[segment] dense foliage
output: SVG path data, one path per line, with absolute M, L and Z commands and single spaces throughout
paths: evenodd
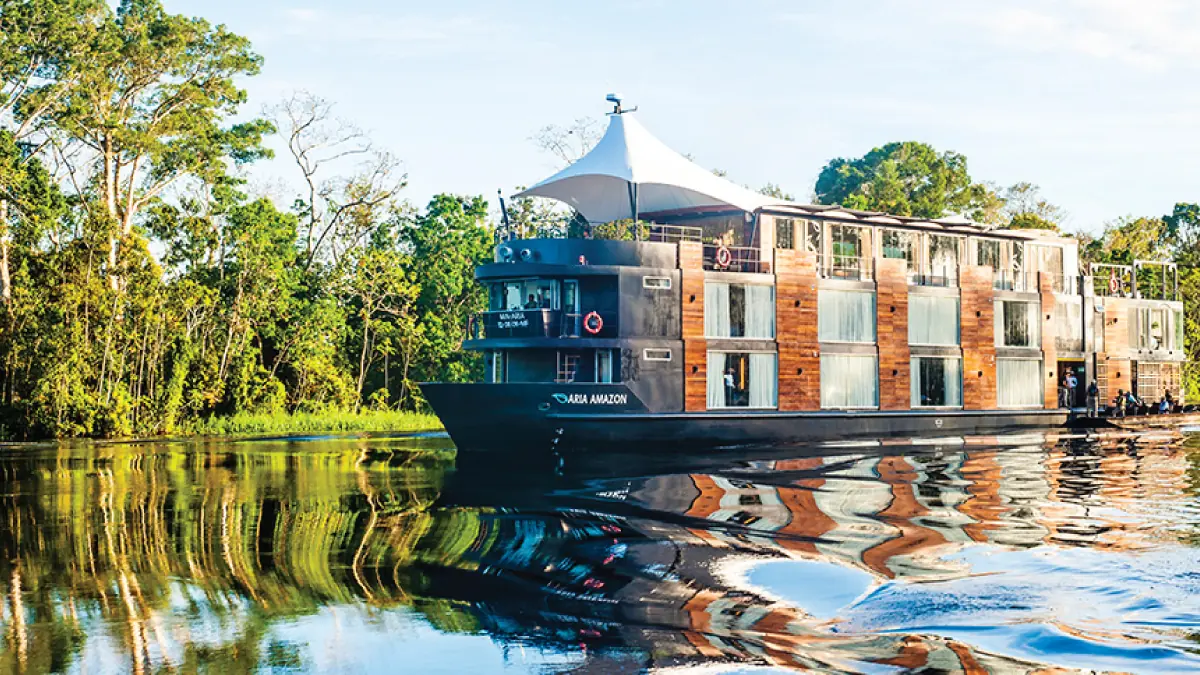
M 299 96 L 281 120 L 232 121 L 247 98 L 237 80 L 256 74 L 261 60 L 246 40 L 206 21 L 168 14 L 158 0 L 125 0 L 114 10 L 100 0 L 0 0 L 0 406 L 3 437 L 116 436 L 175 432 L 214 416 L 370 408 L 413 409 L 423 407 L 415 381 L 473 377 L 481 365 L 459 349 L 466 314 L 479 309 L 484 299 L 471 281 L 472 268 L 489 254 L 491 236 L 482 199 L 439 195 L 421 212 L 399 202 L 394 160 L 361 142 L 361 135 L 333 122 L 323 102 Z M 287 141 L 311 191 L 288 209 L 246 191 L 241 166 L 270 154 L 265 141 L 277 130 Z M 343 161 L 337 164 L 316 151 L 332 146 Z

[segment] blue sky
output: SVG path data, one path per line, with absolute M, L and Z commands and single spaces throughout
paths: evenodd
M 542 126 L 605 113 L 604 94 L 620 91 L 652 132 L 705 167 L 722 167 L 734 180 L 757 187 L 771 180 L 807 201 L 819 169 L 833 156 L 858 156 L 890 140 L 918 140 L 966 154 L 973 178 L 1006 184 L 1026 179 L 1041 186 L 1044 195 L 1069 211 L 1068 228 L 1094 230 L 1119 215 L 1163 215 L 1177 201 L 1200 201 L 1200 3 L 1189 0 L 1058 0 L 991 2 L 964 0 L 715 1 L 479 2 L 212 0 L 165 0 L 170 10 L 205 17 L 250 37 L 266 61 L 262 74 L 247 83 L 253 108 L 276 102 L 292 90 L 304 89 L 336 102 L 338 114 L 368 129 L 377 143 L 403 158 L 409 177 L 408 199 L 421 205 L 435 192 L 486 194 L 538 181 L 555 169 L 555 161 L 528 140 Z M 258 168 L 259 176 L 290 175 L 278 166 Z

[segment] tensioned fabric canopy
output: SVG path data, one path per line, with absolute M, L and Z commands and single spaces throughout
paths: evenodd
M 750 212 L 769 204 L 784 204 L 788 202 L 765 196 L 715 175 L 675 152 L 649 133 L 629 112 L 611 114 L 609 125 L 604 135 L 592 150 L 565 169 L 515 196 L 520 197 L 547 197 L 569 204 L 590 222 L 599 223 L 634 217 L 638 214 L 698 207 L 732 207 Z

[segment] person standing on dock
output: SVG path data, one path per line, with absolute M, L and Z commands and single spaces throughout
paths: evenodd
M 1066 379 L 1067 388 L 1065 404 L 1066 408 L 1070 409 L 1074 407 L 1077 398 L 1076 391 L 1079 383 L 1077 378 L 1073 371 L 1068 371 Z
M 1093 379 L 1087 390 L 1087 404 L 1090 417 L 1099 417 L 1099 391 L 1097 382 Z

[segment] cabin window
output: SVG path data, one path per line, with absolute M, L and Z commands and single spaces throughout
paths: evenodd
M 822 225 L 820 221 L 805 221 L 805 229 L 804 250 L 814 253 L 819 255 L 822 251 Z
M 999 270 L 1002 268 L 1001 247 L 1001 242 L 993 240 L 975 240 L 975 256 L 976 264 L 982 266 L 990 266 L 994 270 Z
M 864 269 L 866 260 L 871 257 L 870 246 L 871 228 L 837 224 L 829 224 L 830 256 L 823 266 L 826 274 L 830 277 L 860 279 L 870 277 L 870 269 Z
M 818 291 L 818 332 L 820 342 L 854 342 L 871 343 L 875 342 L 876 328 L 875 293 L 870 291 L 850 291 L 823 289 Z
M 531 279 L 501 282 L 493 286 L 494 290 L 490 307 L 494 311 L 509 311 L 525 309 L 556 309 L 558 301 L 557 293 L 559 284 L 556 280 L 544 279 L 535 280 Z
M 1000 408 L 1035 407 L 1042 407 L 1044 391 L 1042 386 L 1041 361 L 1036 359 L 996 359 L 997 385 L 997 400 Z
M 1170 325 L 1175 313 L 1166 307 L 1143 307 L 1137 309 L 1139 343 L 1137 348 L 1148 350 L 1171 350 L 1176 348 L 1174 343 L 1178 330 L 1172 330 Z
M 917 241 L 918 234 L 902 230 L 884 229 L 881 233 L 881 253 L 883 258 L 892 259 L 903 259 L 907 261 L 909 270 L 914 269 L 916 261 Z
M 1058 351 L 1083 352 L 1082 307 L 1079 302 L 1065 302 L 1061 300 L 1056 302 L 1054 310 L 1055 346 Z
M 499 350 L 491 352 L 491 363 L 490 374 L 492 383 L 504 383 L 507 379 L 507 363 L 506 352 Z
M 775 408 L 777 404 L 777 358 L 775 353 L 757 353 L 709 351 L 707 355 L 707 405 L 708 409 L 731 408 Z
M 642 279 L 643 287 L 648 289 L 663 290 L 669 290 L 671 287 L 671 279 L 668 277 L 660 277 L 644 276 Z
M 1040 306 L 1037 302 L 1003 301 L 996 301 L 995 325 L 996 346 L 1007 347 L 1040 347 Z
M 878 391 L 877 360 L 875 355 L 859 355 L 821 354 L 820 359 L 821 408 L 878 408 Z
M 912 358 L 911 377 L 911 406 L 915 408 L 922 407 L 962 407 L 962 395 L 961 358 L 928 357 Z
M 618 380 L 613 371 L 615 361 L 612 349 L 598 349 L 595 353 L 595 381 L 598 383 L 612 383 Z
M 795 226 L 796 220 L 791 218 L 777 218 L 775 221 L 776 231 L 775 246 L 780 249 L 795 249 Z
M 957 345 L 959 338 L 958 297 L 943 295 L 922 295 L 914 294 L 908 296 L 908 343 L 914 345 Z
M 1033 269 L 1062 277 L 1064 272 L 1063 251 L 1062 247 L 1034 244 L 1028 244 Z
M 929 271 L 932 276 L 949 279 L 956 279 L 961 252 L 960 248 L 961 238 L 952 236 L 929 234 Z
M 710 338 L 742 338 L 773 339 L 775 335 L 775 302 L 773 286 L 750 284 L 734 284 L 718 282 L 705 282 L 705 335 Z
M 670 349 L 652 349 L 648 348 L 643 350 L 643 359 L 646 361 L 654 361 L 667 362 L 672 360 L 672 354 Z

